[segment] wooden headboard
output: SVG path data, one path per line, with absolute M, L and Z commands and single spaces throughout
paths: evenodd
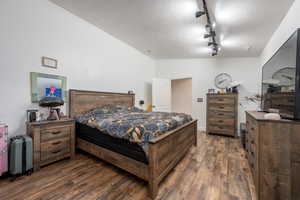
M 69 109 L 70 117 L 73 118 L 77 115 L 85 112 L 92 109 L 102 107 L 106 105 L 119 106 L 125 106 L 129 107 L 135 105 L 135 95 L 133 94 L 121 93 L 117 93 L 101 92 L 91 91 L 75 90 L 71 89 L 69 92 L 69 99 L 70 97 L 69 105 Z

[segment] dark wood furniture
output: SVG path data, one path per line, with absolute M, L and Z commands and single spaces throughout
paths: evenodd
M 65 119 L 63 120 L 51 121 L 37 122 L 27 123 L 27 134 L 31 136 L 33 140 L 33 161 L 34 171 L 40 170 L 40 167 L 59 160 L 69 157 L 73 158 L 75 154 L 75 125 L 73 119 Z
M 197 121 L 195 120 L 166 133 L 150 141 L 148 154 L 149 164 L 143 163 L 96 145 L 81 139 L 77 137 L 77 148 L 81 149 L 93 155 L 135 175 L 149 182 L 149 190 L 151 198 L 155 198 L 158 192 L 158 186 L 162 179 L 172 170 L 188 151 L 192 145 L 197 145 Z M 134 106 L 135 102 L 135 95 L 133 94 L 99 92 L 88 91 L 70 90 L 70 107 L 69 109 L 71 118 L 72 117 L 94 108 L 101 107 L 105 105 L 122 106 Z
M 276 199 L 281 200 L 300 200 L 300 122 L 288 120 L 281 120 L 277 121 L 264 119 L 264 113 L 260 112 L 252 112 L 248 111 L 246 114 L 246 124 L 247 128 L 246 145 L 247 156 L 252 173 L 256 189 L 258 200 L 272 200 Z
M 207 129 L 207 133 L 217 134 L 236 137 L 237 136 L 238 106 L 238 94 L 232 93 L 228 94 L 207 94 L 207 123 L 206 125 Z

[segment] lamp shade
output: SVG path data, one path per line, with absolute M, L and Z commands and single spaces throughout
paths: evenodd
M 42 98 L 39 102 L 39 106 L 44 107 L 55 107 L 64 105 L 64 103 L 63 99 L 59 97 L 50 96 Z

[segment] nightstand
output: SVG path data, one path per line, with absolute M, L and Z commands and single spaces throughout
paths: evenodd
M 27 134 L 31 136 L 33 140 L 33 161 L 34 171 L 40 170 L 40 167 L 51 163 L 68 157 L 73 158 L 75 154 L 75 121 L 72 119 L 62 119 L 64 120 L 51 121 L 47 121 L 27 123 Z

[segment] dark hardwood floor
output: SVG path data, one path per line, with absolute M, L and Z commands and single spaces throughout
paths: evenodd
M 50 199 L 57 200 L 121 200 L 143 200 L 148 199 L 147 194 L 147 183 L 121 170 L 84 153 L 78 153 L 74 160 L 65 160 L 43 168 L 30 176 L 22 176 L 12 183 L 9 178 L 0 179 L 0 200 L 24 200 L 35 199 L 46 200 Z M 168 200 L 256 200 L 253 182 L 249 167 L 245 157 L 245 153 L 237 139 L 217 136 L 206 136 L 206 134 L 199 133 L 197 148 L 193 147 L 187 155 L 160 185 L 159 194 L 157 199 Z

